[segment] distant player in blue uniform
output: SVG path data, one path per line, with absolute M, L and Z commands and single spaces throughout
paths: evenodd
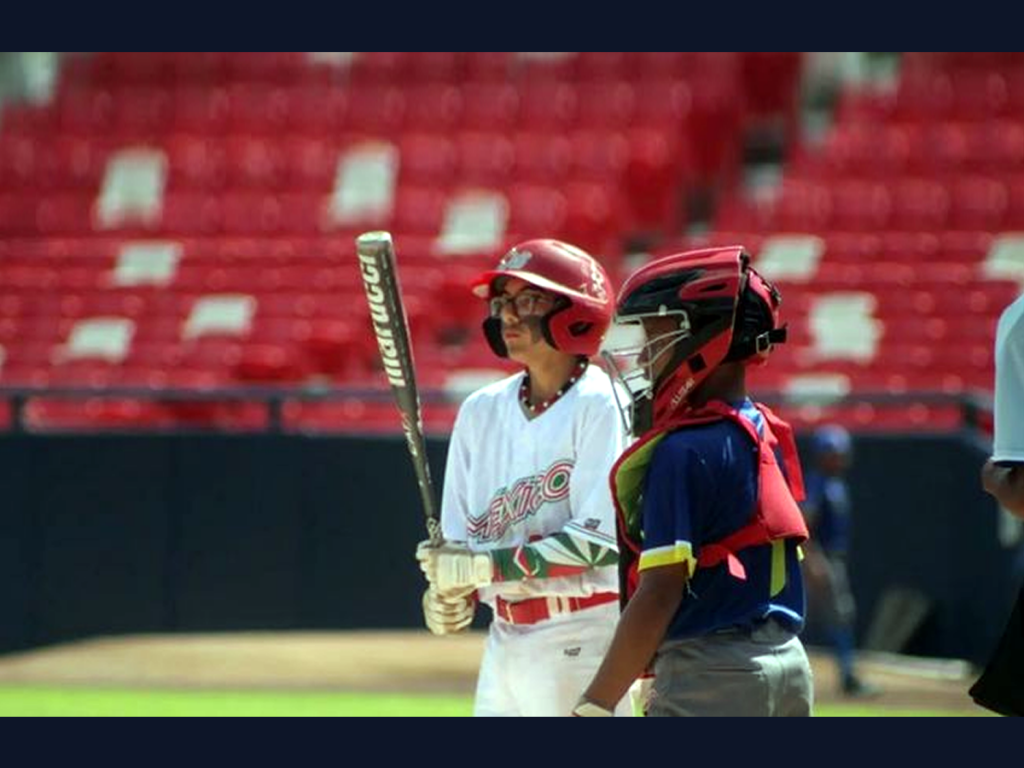
M 810 716 L 813 706 L 813 682 L 806 653 L 797 635 L 804 623 L 805 597 L 798 552 L 808 533 L 796 499 L 802 498 L 802 478 L 790 427 L 765 408 L 747 398 L 746 367 L 765 362 L 774 345 L 785 340 L 785 329 L 779 327 L 777 290 L 753 270 L 742 248 L 732 247 L 679 254 L 652 262 L 629 278 L 620 293 L 616 324 L 622 334 L 632 330 L 631 342 L 611 341 L 618 364 L 629 348 L 638 353 L 637 366 L 623 377 L 633 396 L 633 430 L 639 439 L 612 471 L 612 486 L 619 512 L 620 568 L 628 601 L 604 663 L 574 710 L 580 716 L 609 712 L 636 677 L 654 676 L 643 707 L 648 716 Z
M 812 462 L 806 478 L 806 498 L 802 506 L 811 535 L 805 566 L 812 607 L 821 607 L 824 619 L 823 624 L 835 653 L 841 690 L 847 696 L 872 696 L 881 692 L 877 687 L 862 680 L 855 670 L 855 603 L 850 586 L 847 564 L 851 526 L 851 502 L 847 476 L 852 460 L 852 440 L 847 430 L 837 425 L 826 425 L 815 431 L 811 439 Z

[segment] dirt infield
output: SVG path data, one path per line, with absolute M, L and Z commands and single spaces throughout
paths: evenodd
M 479 632 L 444 640 L 419 631 L 395 633 L 297 633 L 160 636 L 92 640 L 0 658 L 0 684 L 71 685 L 119 688 L 324 690 L 472 694 L 485 636 Z M 896 708 L 925 708 L 977 714 L 978 709 L 965 694 L 976 673 L 965 664 L 892 656 L 866 655 L 861 664 L 865 678 L 883 688 L 883 693 L 871 703 Z M 833 665 L 827 655 L 811 649 L 819 703 L 839 701 Z

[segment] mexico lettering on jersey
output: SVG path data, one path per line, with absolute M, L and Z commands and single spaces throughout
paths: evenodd
M 566 459 L 557 462 L 542 473 L 517 480 L 510 488 L 500 488 L 487 508 L 484 516 L 477 518 L 470 515 L 467 525 L 469 537 L 476 542 L 485 543 L 500 541 L 511 527 L 538 512 L 545 503 L 557 503 L 569 497 L 570 479 L 574 464 L 572 460 Z
M 481 590 L 481 599 L 491 601 L 498 595 L 511 600 L 537 596 L 587 596 L 596 592 L 617 591 L 615 524 L 608 477 L 612 465 L 628 442 L 610 381 L 604 372 L 591 366 L 571 390 L 538 418 L 528 419 L 517 401 L 521 373 L 478 391 L 462 405 L 451 440 L 442 501 L 442 528 L 447 541 L 464 541 L 473 550 L 490 552 L 496 564 L 496 584 Z

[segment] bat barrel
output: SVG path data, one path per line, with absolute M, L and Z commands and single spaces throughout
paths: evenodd
M 384 369 L 402 417 L 402 425 L 418 483 L 429 536 L 435 544 L 441 541 L 439 516 L 423 438 L 421 411 L 411 344 L 409 339 L 408 322 L 401 296 L 393 239 L 390 233 L 380 231 L 362 234 L 356 240 L 357 254 Z

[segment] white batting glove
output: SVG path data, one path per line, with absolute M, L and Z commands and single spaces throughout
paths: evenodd
M 465 544 L 447 542 L 439 547 L 432 547 L 429 542 L 423 542 L 418 546 L 416 556 L 428 581 L 438 592 L 447 596 L 467 590 L 474 590 L 491 584 L 493 580 L 493 563 L 488 553 L 472 553 Z
M 468 628 L 473 620 L 476 607 L 476 601 L 474 593 L 470 592 L 460 597 L 450 598 L 442 596 L 435 589 L 431 588 L 424 593 L 422 604 L 426 626 L 434 635 L 441 636 L 456 634 Z

